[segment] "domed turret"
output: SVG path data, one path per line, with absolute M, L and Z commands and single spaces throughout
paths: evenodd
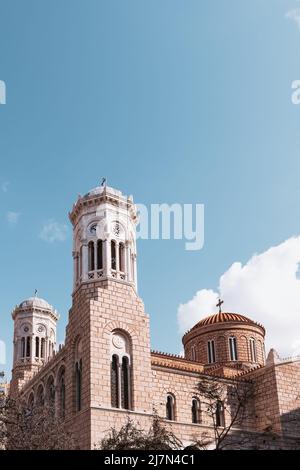
M 52 356 L 56 348 L 56 324 L 59 317 L 58 312 L 45 300 L 35 296 L 25 300 L 15 307 L 12 313 L 12 317 L 14 321 L 14 349 L 13 372 L 13 378 L 17 378 L 21 379 L 28 378 L 42 365 Z
M 264 365 L 265 361 L 264 344 L 265 330 L 263 326 L 243 315 L 236 313 L 221 312 L 206 317 L 201 320 L 182 337 L 185 353 L 185 357 L 190 360 L 198 361 L 206 365 L 220 364 L 237 367 L 242 369 L 250 367 L 254 365 Z

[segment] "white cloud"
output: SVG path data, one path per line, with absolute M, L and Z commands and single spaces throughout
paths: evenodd
M 51 219 L 44 225 L 39 235 L 41 239 L 47 242 L 52 243 L 58 241 L 62 241 L 66 240 L 68 232 L 68 228 L 66 224 L 61 224 L 52 219 Z
M 1 190 L 6 193 L 8 190 L 8 188 L 10 184 L 8 181 L 5 181 L 1 183 Z
M 18 221 L 20 214 L 16 212 L 10 211 L 9 210 L 6 214 L 6 218 L 9 224 L 14 225 L 16 225 Z
M 296 9 L 291 10 L 286 13 L 286 18 L 290 19 L 296 23 L 299 29 L 300 29 L 300 8 L 296 8 Z
M 264 325 L 266 329 L 267 349 L 274 346 L 281 356 L 300 354 L 300 279 L 298 269 L 300 262 L 300 236 L 289 239 L 277 246 L 271 248 L 261 254 L 252 256 L 245 265 L 236 261 L 220 278 L 218 292 L 205 289 L 199 290 L 192 300 L 178 307 L 178 322 L 181 333 L 192 327 L 200 318 L 217 312 L 216 304 L 219 293 L 224 302 L 224 311 L 241 313 Z

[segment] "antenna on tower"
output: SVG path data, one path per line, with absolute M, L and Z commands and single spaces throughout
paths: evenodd
M 37 297 L 38 290 L 36 289 L 35 288 L 35 292 L 34 296 Z
M 101 183 L 101 187 L 106 187 L 107 183 L 107 181 L 106 177 L 103 177 Z

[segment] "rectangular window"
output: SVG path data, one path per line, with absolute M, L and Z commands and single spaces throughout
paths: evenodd
M 215 361 L 215 349 L 214 340 L 209 340 L 208 343 L 208 362 L 210 363 L 214 363 Z
M 236 339 L 235 337 L 231 337 L 230 339 L 229 337 L 230 354 L 230 360 L 233 361 L 237 361 L 238 358 L 237 353 L 237 344 Z

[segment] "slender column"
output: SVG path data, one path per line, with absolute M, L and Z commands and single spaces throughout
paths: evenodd
M 110 241 L 108 237 L 103 243 L 104 243 L 104 258 L 103 262 L 104 266 L 104 275 L 105 277 L 110 276 L 111 272 L 111 250 Z
M 128 280 L 128 244 L 129 243 L 125 242 L 123 250 L 123 263 L 125 276 L 125 280 L 129 281 Z
M 133 279 L 135 283 L 136 289 L 137 291 L 137 271 L 136 258 L 136 254 L 134 254 L 133 257 L 132 261 L 133 263 L 133 275 L 134 279 Z
M 131 260 L 130 247 L 129 243 L 127 243 L 126 250 L 127 270 L 126 275 L 127 273 L 127 281 L 130 282 L 131 282 L 132 278 L 131 273 Z
M 94 243 L 94 270 L 97 271 L 97 259 L 98 247 L 97 240 L 95 240 Z
M 119 408 L 122 408 L 122 379 L 121 381 L 122 373 L 122 359 L 120 362 L 120 358 L 118 355 L 118 402 Z
M 84 281 L 88 279 L 88 246 L 86 242 L 82 247 L 82 277 Z

